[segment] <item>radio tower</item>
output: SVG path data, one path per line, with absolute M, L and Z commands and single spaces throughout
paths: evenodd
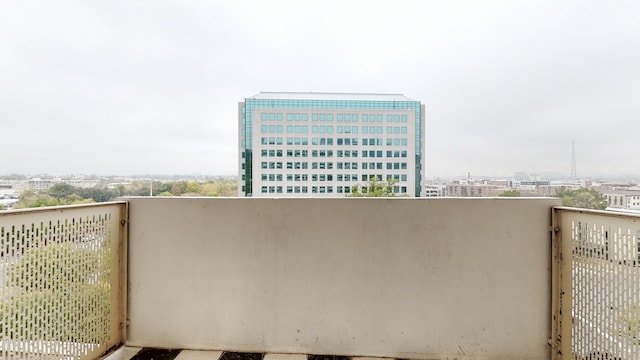
M 576 163 L 575 154 L 575 140 L 572 140 L 572 144 L 571 163 L 571 169 L 570 178 L 573 179 L 577 179 Z

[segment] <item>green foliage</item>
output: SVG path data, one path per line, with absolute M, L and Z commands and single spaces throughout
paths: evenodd
M 196 181 L 189 181 L 186 186 L 185 192 L 191 194 L 199 194 L 200 192 L 200 184 Z
M 217 196 L 232 197 L 237 196 L 237 182 L 234 180 L 227 180 L 223 181 L 209 181 L 205 183 L 200 183 L 196 181 L 184 181 L 174 182 L 154 183 L 154 195 L 163 196 L 184 196 L 188 195 L 195 196 Z M 148 187 L 147 189 L 147 193 L 142 195 L 148 195 Z
M 184 194 L 185 192 L 186 194 L 187 183 L 184 181 L 179 182 L 173 183 L 173 185 L 170 192 L 176 196 L 179 196 Z
M 352 193 L 345 196 L 350 197 L 396 197 L 396 195 L 393 191 L 393 187 L 398 181 L 390 180 L 386 182 L 379 181 L 378 177 L 372 177 L 367 185 L 362 187 L 356 186 L 352 187 Z
M 620 311 L 618 315 L 618 327 L 620 335 L 627 338 L 637 345 L 640 345 L 640 304 L 634 304 Z
M 520 197 L 521 195 L 519 191 L 515 190 L 511 189 L 513 190 L 506 190 L 504 191 L 500 194 L 497 196 L 504 197 Z
M 94 187 L 92 188 L 80 188 L 79 195 L 80 196 L 85 199 L 91 199 L 96 202 L 104 202 L 111 201 L 120 196 L 117 191 L 105 188 L 99 187 Z
M 60 183 L 54 185 L 46 191 L 38 193 L 32 190 L 27 190 L 22 193 L 18 202 L 14 208 L 32 208 L 50 206 L 55 206 L 90 203 L 96 202 L 101 202 L 113 200 L 116 196 L 115 192 L 102 188 L 97 187 L 91 188 L 86 188 L 76 187 L 68 184 Z
M 229 197 L 233 197 L 237 196 L 237 182 L 234 180 L 226 180 L 228 181 L 217 182 L 211 181 L 201 185 L 200 190 L 200 195 L 205 196 L 214 196 Z
M 581 188 L 574 190 L 569 189 L 565 187 L 561 187 L 556 190 L 556 197 L 562 198 L 562 205 L 571 207 L 603 210 L 607 207 L 608 203 L 606 199 L 602 194 L 591 188 Z
M 58 183 L 49 188 L 50 189 L 46 192 L 51 196 L 58 199 L 62 199 L 67 198 L 74 194 L 78 195 L 79 192 L 81 192 L 80 189 L 72 185 L 64 183 Z
M 0 301 L 0 313 L 11 314 L 0 322 L 0 341 L 5 333 L 9 339 L 26 341 L 31 340 L 82 342 L 91 343 L 103 342 L 108 338 L 110 315 L 109 267 L 110 255 L 108 249 L 96 250 L 83 248 L 81 244 L 71 243 L 53 244 L 29 249 L 24 255 L 8 264 L 6 271 L 9 275 L 4 286 L 10 296 L 3 297 Z
M 62 244 L 56 243 L 30 249 L 15 263 L 11 264 L 8 286 L 17 287 L 26 291 L 38 291 L 47 290 L 58 291 L 89 282 L 90 278 L 100 273 L 100 254 L 94 250 L 81 248 L 79 244 L 68 242 Z
M 62 205 L 60 200 L 46 194 L 37 193 L 32 190 L 25 190 L 21 195 L 18 201 L 14 207 L 15 209 L 24 208 L 30 208 L 50 206 L 55 206 Z
M 111 201 L 124 196 L 149 196 L 151 183 L 146 180 L 139 180 L 129 184 L 119 184 L 111 188 L 101 185 L 90 188 L 77 187 L 64 183 L 55 184 L 47 190 L 39 193 L 32 190 L 27 190 L 22 193 L 18 202 L 15 206 L 16 209 L 67 205 Z M 153 181 L 153 196 L 181 196 L 185 195 L 200 196 L 219 196 L 232 197 L 237 196 L 237 183 L 234 179 L 218 181 L 209 181 L 203 184 L 196 181 L 185 181 L 169 182 Z

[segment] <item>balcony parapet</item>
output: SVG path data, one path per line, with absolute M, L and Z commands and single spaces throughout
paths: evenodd
M 128 346 L 228 350 L 248 352 L 334 354 L 404 358 L 515 358 L 538 359 L 550 357 L 550 242 L 551 208 L 559 203 L 558 199 L 257 199 L 151 198 L 129 198 L 130 216 Z

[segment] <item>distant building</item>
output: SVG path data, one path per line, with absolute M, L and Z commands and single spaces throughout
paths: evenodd
M 425 187 L 424 196 L 427 197 L 442 197 L 447 196 L 446 185 L 442 184 L 426 184 Z
M 262 92 L 239 103 L 238 112 L 239 135 L 238 188 L 239 196 L 268 197 L 340 197 L 350 193 L 353 187 L 363 185 L 374 177 L 382 181 L 396 180 L 393 191 L 399 195 L 404 194 L 417 197 L 423 195 L 422 181 L 424 174 L 424 104 L 400 94 Z
M 637 185 L 633 183 L 623 182 L 605 182 L 599 184 L 600 192 L 605 193 L 603 192 L 620 191 L 618 190 L 624 191 L 629 190 L 636 191 L 640 191 L 640 189 Z
M 32 190 L 39 191 L 47 190 L 55 184 L 55 181 L 51 179 L 31 178 L 33 179 L 27 180 L 27 187 Z
M 629 209 L 640 209 L 640 191 L 620 190 L 615 191 L 607 191 L 603 192 L 603 195 L 606 199 L 608 203 L 608 208 Z
M 447 196 L 454 197 L 485 197 L 496 196 L 496 193 L 499 187 L 498 186 L 484 183 L 461 183 L 456 181 L 446 184 L 446 192 Z
M 63 183 L 78 187 L 87 188 L 95 187 L 100 184 L 100 180 L 96 179 L 86 180 L 88 179 L 72 179 L 50 178 L 30 178 L 32 179 L 20 180 L 10 180 L 4 179 L 0 180 L 0 189 L 5 188 L 9 188 L 18 193 L 27 190 L 33 190 L 37 192 L 47 190 L 56 184 Z
M 553 187 L 565 187 L 571 189 L 577 189 L 585 187 L 591 187 L 592 185 L 592 181 L 588 179 L 565 179 L 563 180 L 556 180 L 550 181 L 550 186 Z

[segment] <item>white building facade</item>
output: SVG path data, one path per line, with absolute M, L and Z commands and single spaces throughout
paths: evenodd
M 640 210 L 640 191 L 633 191 L 629 190 L 625 191 L 621 190 L 611 191 L 603 192 L 603 196 L 607 199 L 609 209 L 610 208 Z
M 354 186 L 363 186 L 374 177 L 382 181 L 393 180 L 393 193 L 415 197 L 423 196 L 424 188 L 421 184 L 424 177 L 424 127 L 425 107 L 420 102 L 398 94 L 297 93 L 285 92 L 262 92 L 239 103 L 239 166 L 239 196 L 266 197 L 341 197 L 351 193 Z

